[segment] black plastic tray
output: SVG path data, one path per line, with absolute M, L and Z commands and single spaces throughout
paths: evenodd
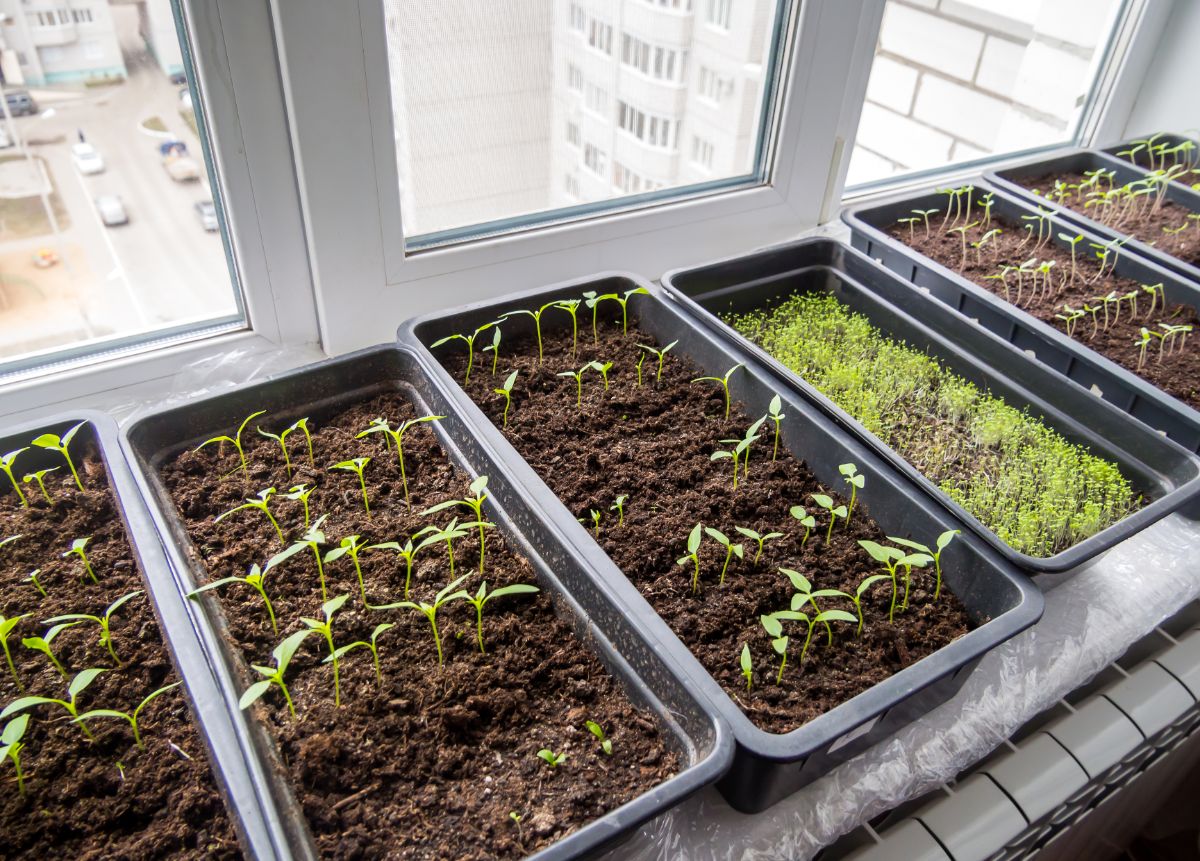
M 791 732 L 776 735 L 757 728 L 671 630 L 553 492 L 442 367 L 424 346 L 451 332 L 470 330 L 508 310 L 540 306 L 555 299 L 579 297 L 583 291 L 620 292 L 642 286 L 651 292 L 630 302 L 631 315 L 660 343 L 679 342 L 672 354 L 686 357 L 706 373 L 722 373 L 736 361 L 727 345 L 695 324 L 664 300 L 659 289 L 631 275 L 609 273 L 412 319 L 400 328 L 400 341 L 414 347 L 443 395 L 502 463 L 550 529 L 564 539 L 563 552 L 594 571 L 638 621 L 685 670 L 694 689 L 706 696 L 733 728 L 738 745 L 733 767 L 717 786 L 732 806 L 745 813 L 763 810 L 951 698 L 984 653 L 1038 621 L 1043 598 L 1028 578 L 966 529 L 947 551 L 955 553 L 944 579 L 980 627 L 879 684 Z M 780 436 L 788 449 L 802 457 L 825 485 L 841 485 L 837 465 L 851 461 L 871 477 L 860 497 L 875 520 L 891 535 L 930 535 L 966 526 L 911 483 L 874 451 L 837 426 L 799 392 L 780 391 L 788 418 Z M 753 359 L 730 381 L 731 394 L 753 414 L 765 413 L 774 393 L 766 370 Z M 507 320 L 505 330 L 532 333 L 532 323 L 524 316 Z M 566 329 L 566 315 L 546 316 L 543 331 Z
M 219 687 L 190 618 L 186 600 L 180 596 L 148 511 L 121 450 L 117 424 L 110 416 L 90 410 L 77 410 L 14 428 L 5 428 L 0 451 L 10 451 L 27 445 L 34 437 L 47 432 L 61 434 L 82 420 L 89 423 L 77 433 L 72 449 L 82 442 L 93 444 L 104 464 L 116 509 L 124 524 L 133 555 L 142 575 L 158 624 L 176 670 L 188 694 L 190 710 L 206 749 L 212 773 L 247 857 L 271 859 L 274 855 L 260 799 L 247 788 L 247 764 L 238 740 L 236 722 L 219 693 Z M 33 447 L 19 456 L 21 467 L 41 469 L 62 465 L 61 456 L 50 450 Z M 6 479 L 0 492 L 12 492 Z
M 1126 160 L 1095 150 L 1077 150 L 1060 156 L 1032 161 L 999 171 L 985 173 L 984 177 L 987 182 L 1026 201 L 1044 206 L 1059 214 L 1063 219 L 1087 229 L 1105 239 L 1128 238 L 1121 250 L 1122 254 L 1132 251 L 1200 285 L 1200 268 L 1148 244 L 1109 227 L 1066 205 L 1061 205 L 1041 196 L 1035 195 L 1021 184 L 1021 178 L 1101 169 L 1115 171 L 1115 182 L 1121 184 L 1144 178 L 1149 174 L 1146 170 L 1133 166 Z M 1169 183 L 1166 192 L 1166 199 L 1194 212 L 1200 212 L 1200 194 L 1178 183 Z
M 265 408 L 274 421 L 310 415 L 316 421 L 342 407 L 384 392 L 397 392 L 408 398 L 419 412 L 451 416 L 431 426 L 452 462 L 473 475 L 488 474 L 491 517 L 514 549 L 530 559 L 541 587 L 553 592 L 560 610 L 571 619 L 577 635 L 621 682 L 633 701 L 653 711 L 668 744 L 677 748 L 685 765 L 679 774 L 532 856 L 540 861 L 589 857 L 611 843 L 632 835 L 637 826 L 719 778 L 730 765 L 734 746 L 730 730 L 707 702 L 693 693 L 679 667 L 621 611 L 606 589 L 577 560 L 562 552 L 556 534 L 529 512 L 521 495 L 486 447 L 479 445 L 436 386 L 432 386 L 411 353 L 392 344 L 363 350 L 143 417 L 124 429 L 123 441 L 177 577 L 181 596 L 208 578 L 158 471 L 163 462 L 215 433 L 231 431 L 249 412 Z M 275 840 L 288 847 L 281 857 L 316 858 L 315 848 L 267 728 L 240 712 L 243 732 L 251 734 L 256 758 L 252 790 L 273 799 Z M 233 681 L 245 673 L 242 660 L 219 634 L 225 622 L 218 600 L 209 598 L 197 612 L 197 623 L 213 645 L 226 699 L 235 706 L 242 688 Z
M 888 235 L 886 230 L 914 210 L 944 203 L 944 197 L 930 190 L 844 210 L 841 218 L 852 228 L 852 246 L 992 333 L 1194 453 L 1200 452 L 1200 412 L 1166 393 L 1088 347 Z M 1167 300 L 1200 308 L 1200 287 L 1132 253 L 1119 253 L 1115 274 L 1146 284 L 1162 283 Z M 1018 220 L 1020 215 L 1033 213 L 1034 209 L 1018 199 L 980 184 L 981 191 L 994 191 L 993 215 Z M 1051 216 L 1055 243 L 1059 232 L 1083 233 L 1085 241 L 1101 243 L 1103 238 Z
M 830 239 L 808 239 L 713 263 L 666 273 L 661 280 L 667 296 L 679 302 L 688 314 L 733 344 L 739 361 L 749 354 L 783 381 L 819 403 L 844 426 L 881 451 L 897 467 L 1014 563 L 1034 572 L 1064 571 L 1081 564 L 1200 495 L 1200 460 L 1117 409 L 1077 387 L 984 330 L 968 327 L 950 308 L 914 290 L 866 256 Z M 933 357 L 960 376 L 1034 416 L 1072 442 L 1089 447 L 1093 453 L 1117 464 L 1136 490 L 1152 501 L 1135 513 L 1050 558 L 1030 556 L 1011 547 L 854 418 L 794 372 L 720 320 L 717 313 L 755 311 L 805 293 L 829 293 L 884 333 Z

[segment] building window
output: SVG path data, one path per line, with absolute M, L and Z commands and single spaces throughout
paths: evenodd
M 653 46 L 631 35 L 623 34 L 621 38 L 621 63 L 657 79 L 677 81 L 682 79 L 682 63 L 678 51 L 668 48 Z
M 593 84 L 589 83 L 586 85 L 585 100 L 585 105 L 587 109 L 599 115 L 607 117 L 608 113 L 607 107 L 608 103 L 608 95 L 606 90 Z
M 564 176 L 564 189 L 566 194 L 574 198 L 580 198 L 580 193 L 578 179 L 574 174 L 569 173 Z
M 93 23 L 93 17 L 92 10 L 84 8 L 86 9 L 72 9 L 71 12 L 72 17 L 75 23 Z
M 618 126 L 640 140 L 653 146 L 668 148 L 674 147 L 677 142 L 678 121 L 663 117 L 648 114 L 622 101 L 618 101 Z
M 587 169 L 598 175 L 604 175 L 606 164 L 606 154 L 601 150 L 589 143 L 584 146 L 584 164 Z
M 575 3 L 570 4 L 570 29 L 581 33 L 585 31 L 586 27 L 586 17 L 583 9 Z
M 568 64 L 568 89 L 578 92 L 582 92 L 584 88 L 584 82 L 582 70 L 573 64 Z
M 732 81 L 722 77 L 707 67 L 701 66 L 699 70 L 699 78 L 697 96 L 719 105 L 727 95 L 732 94 Z
M 612 26 L 594 18 L 589 20 L 588 37 L 588 46 L 607 54 L 612 54 Z
M 691 157 L 691 161 L 707 169 L 711 169 L 713 165 L 714 149 L 712 143 L 697 136 L 693 136 L 692 140 Z
M 577 123 L 568 121 L 566 136 L 568 143 L 575 147 L 581 146 L 581 137 L 580 128 Z
M 708 23 L 716 27 L 727 30 L 730 28 L 731 8 L 732 0 L 706 0 L 706 18 Z

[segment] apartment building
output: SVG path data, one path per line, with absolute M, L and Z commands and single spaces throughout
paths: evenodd
M 6 56 L 4 67 L 7 83 L 35 86 L 96 80 L 125 79 L 127 72 L 107 0 L 0 0 L 0 18 L 6 22 L 0 26 L 0 49 Z
M 184 75 L 184 69 L 181 45 L 177 31 L 171 0 L 145 0 L 138 3 L 138 31 L 148 50 L 164 73 L 175 80 Z

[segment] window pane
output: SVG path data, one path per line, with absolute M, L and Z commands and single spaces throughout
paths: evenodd
M 888 0 L 846 184 L 857 185 L 907 173 L 939 168 L 992 155 L 1075 142 L 1079 124 L 1114 25 L 1124 5 L 1123 0 L 1092 0 L 1085 4 L 1048 0 L 956 0 L 935 5 L 907 0 Z
M 518 0 L 512 3 L 478 3 L 461 0 L 385 0 L 403 226 L 408 250 L 580 215 L 602 208 L 629 205 L 626 196 L 663 188 L 681 194 L 764 181 L 770 133 L 763 109 L 774 97 L 781 50 L 777 35 L 791 8 L 789 0 L 696 0 Z M 696 136 L 707 143 L 700 158 L 681 149 Z
M 0 114 L 0 372 L 35 364 L 59 350 L 96 350 L 187 328 L 242 320 L 240 300 L 232 285 L 196 118 L 193 112 L 170 0 L 134 4 L 94 1 L 55 11 L 15 11 L 0 19 L 0 85 L 8 111 Z M 22 10 L 11 2 L 0 9 Z

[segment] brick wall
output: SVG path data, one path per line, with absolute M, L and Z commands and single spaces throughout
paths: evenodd
M 1001 152 L 1062 141 L 1070 135 L 1077 112 L 1089 88 L 1093 58 L 1105 41 L 1118 0 L 888 0 L 847 181 L 851 185 L 907 171 L 935 167 Z

